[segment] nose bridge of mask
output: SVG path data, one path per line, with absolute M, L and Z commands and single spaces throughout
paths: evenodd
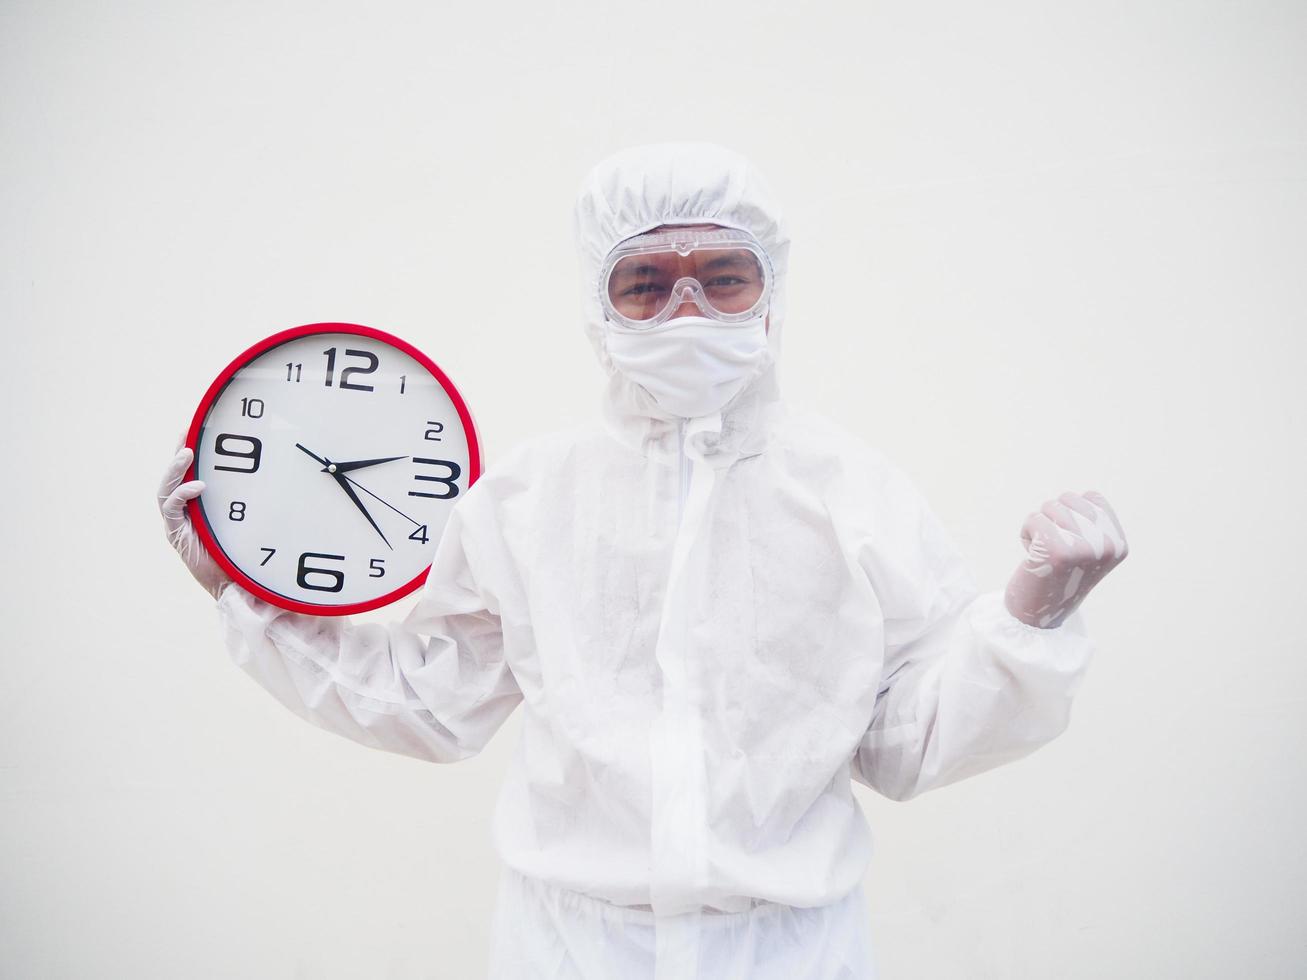
M 713 316 L 716 312 L 708 301 L 702 285 L 697 278 L 690 276 L 682 276 L 673 285 L 669 302 L 673 313 L 687 302 L 691 302 L 706 316 Z

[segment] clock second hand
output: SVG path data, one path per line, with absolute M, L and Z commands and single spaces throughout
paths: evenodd
M 378 501 L 413 524 L 417 527 L 425 527 L 423 525 L 395 507 L 387 501 L 377 495 L 349 476 L 343 478 L 353 485 Z
M 327 459 L 316 455 L 301 444 L 296 442 L 296 447 L 317 461 L 323 464 L 325 472 L 332 476 L 336 483 L 340 486 L 382 539 L 389 549 L 393 551 L 393 547 L 370 514 L 346 481 L 353 482 L 343 473 L 337 472 L 337 467 Z

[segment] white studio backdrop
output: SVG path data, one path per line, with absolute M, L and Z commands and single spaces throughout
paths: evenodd
M 210 602 L 166 545 L 153 497 L 158 478 L 207 383 L 237 352 L 274 330 L 325 319 L 366 323 L 411 340 L 432 355 L 465 391 L 483 432 L 489 465 L 517 443 L 596 414 L 601 376 L 582 333 L 569 210 L 581 176 L 598 159 L 630 143 L 707 138 L 742 150 L 769 176 L 787 206 L 794 246 L 781 382 L 789 399 L 827 413 L 885 451 L 915 478 L 968 557 L 983 588 L 1000 588 L 1021 556 L 1018 531 L 1025 514 L 1062 490 L 1102 490 L 1123 520 L 1133 554 L 1082 607 L 1099 649 L 1065 735 L 1028 759 L 899 805 L 857 786 L 877 841 L 868 883 L 883 978 L 1276 978 L 1302 975 L 1307 677 L 1301 591 L 1307 205 L 1307 7 L 1298 2 L 669 4 L 664 5 L 0 2 L 0 306 L 4 352 L 4 636 L 0 680 L 0 976 L 18 978 L 474 978 L 483 976 L 497 869 L 487 822 L 519 721 L 514 717 L 478 759 L 443 767 L 373 751 L 310 727 L 283 709 L 226 659 Z

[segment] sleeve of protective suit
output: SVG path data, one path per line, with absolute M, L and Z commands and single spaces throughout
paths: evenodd
M 859 551 L 859 563 L 870 578 L 885 620 L 885 661 L 871 722 L 853 757 L 853 777 L 891 799 L 904 800 L 1025 756 L 1066 730 L 1072 701 L 1094 650 L 1079 611 L 1054 629 L 1042 629 L 1020 622 L 1005 609 L 1002 589 L 979 595 L 959 552 L 919 492 L 902 472 L 888 462 L 880 492 L 874 495 L 873 523 Z
M 234 583 L 223 588 L 217 604 L 231 658 L 293 713 L 320 727 L 372 747 L 435 762 L 452 762 L 471 757 L 481 750 L 523 697 L 506 660 L 497 600 L 479 565 L 478 537 L 491 527 L 474 486 L 451 512 L 418 603 L 403 621 L 386 624 L 353 624 L 345 617 L 319 617 L 286 611 L 261 600 Z

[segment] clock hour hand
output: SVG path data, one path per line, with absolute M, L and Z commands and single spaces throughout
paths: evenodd
M 334 463 L 335 469 L 330 472 L 343 473 L 387 462 L 410 458 L 406 456 L 391 457 L 341 462 Z
M 296 447 L 320 463 L 325 467 L 329 467 L 332 465 L 329 460 L 318 456 L 309 450 L 301 444 L 295 443 Z
M 389 550 L 394 550 L 388 540 L 350 485 L 346 477 L 341 473 L 337 472 L 332 474 L 335 480 L 365 517 L 374 529 L 386 544 Z

